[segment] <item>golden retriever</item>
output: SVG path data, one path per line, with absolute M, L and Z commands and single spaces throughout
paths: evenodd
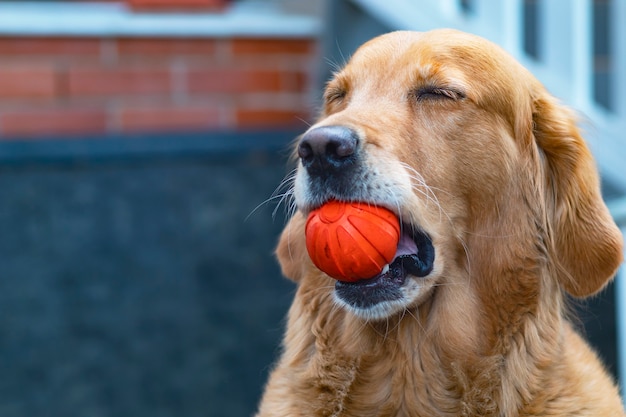
M 299 140 L 296 149 L 299 160 L 292 191 L 297 209 L 282 234 L 276 253 L 284 274 L 297 283 L 297 292 L 289 313 L 282 355 L 270 376 L 257 416 L 624 416 L 619 392 L 597 357 L 567 320 L 566 293 L 582 298 L 600 291 L 615 273 L 622 259 L 623 239 L 602 200 L 595 164 L 570 111 L 558 103 L 527 70 L 499 47 L 479 37 L 451 30 L 425 32 L 392 32 L 365 43 L 327 85 L 321 117 Z M 392 269 L 368 280 L 352 283 L 336 281 L 315 267 L 306 252 L 304 230 L 307 213 L 330 200 L 365 202 L 392 210 L 401 220 L 405 253 L 417 265 Z

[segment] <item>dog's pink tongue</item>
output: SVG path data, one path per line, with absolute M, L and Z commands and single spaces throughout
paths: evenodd
M 396 253 L 394 257 L 394 260 L 400 256 L 407 255 L 413 255 L 418 253 L 417 245 L 410 234 L 404 232 L 401 237 L 398 245 Z

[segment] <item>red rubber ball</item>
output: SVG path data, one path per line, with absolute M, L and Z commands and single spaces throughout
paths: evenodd
M 330 276 L 338 280 L 352 282 L 373 277 L 380 273 L 385 265 L 392 261 L 396 252 L 400 236 L 400 222 L 394 213 L 387 209 L 364 203 L 346 203 L 335 201 L 330 201 L 309 214 L 305 229 L 307 250 L 312 261 L 321 270 Z

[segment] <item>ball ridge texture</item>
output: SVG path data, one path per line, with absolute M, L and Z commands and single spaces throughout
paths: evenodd
M 312 261 L 321 270 L 337 280 L 351 282 L 372 278 L 381 272 L 384 266 L 392 261 L 396 252 L 400 236 L 400 222 L 394 213 L 387 209 L 364 203 L 347 203 L 335 201 L 330 201 L 309 214 L 305 229 L 307 250 Z

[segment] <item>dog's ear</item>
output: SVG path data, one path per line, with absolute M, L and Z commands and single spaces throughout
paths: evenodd
M 276 251 L 276 255 L 280 264 L 283 275 L 292 280 L 298 282 L 304 274 L 306 266 L 310 261 L 307 254 L 305 236 L 304 232 L 306 219 L 298 210 L 290 219 L 281 234 Z
M 559 265 L 559 282 L 569 293 L 577 297 L 583 297 L 596 293 L 613 277 L 623 258 L 623 238 L 601 197 L 598 173 L 592 156 L 576 125 L 576 119 L 570 111 L 556 102 L 554 98 L 544 92 L 534 99 L 533 119 L 535 139 L 545 155 L 546 197 L 548 219 L 555 260 Z

